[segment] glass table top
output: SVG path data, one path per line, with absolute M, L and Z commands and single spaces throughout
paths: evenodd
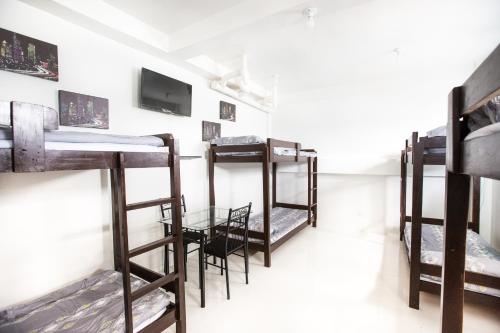
M 211 207 L 203 210 L 188 212 L 184 213 L 182 219 L 182 228 L 200 231 L 209 229 L 220 225 L 226 223 L 228 219 L 229 209 L 218 207 Z M 166 211 L 166 216 L 158 222 L 172 225 L 172 217 L 171 219 L 170 211 Z

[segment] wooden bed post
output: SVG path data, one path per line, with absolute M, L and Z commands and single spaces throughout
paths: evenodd
M 401 156 L 400 189 L 400 241 L 402 241 L 404 236 L 404 230 L 406 223 L 406 199 L 407 179 L 407 175 L 406 152 L 406 149 L 401 151 Z
M 418 141 L 418 133 L 414 132 L 412 135 L 412 162 L 413 166 L 412 187 L 412 194 L 411 243 L 410 266 L 409 307 L 419 310 L 420 273 L 421 253 L 422 214 L 423 168 L 423 144 Z
M 447 171 L 446 178 L 444 236 L 441 294 L 441 327 L 443 333 L 462 332 L 465 270 L 465 254 L 470 188 L 470 176 L 459 174 L 460 170 L 460 109 L 462 102 L 462 87 L 457 87 L 452 89 L 448 97 L 447 151 L 446 156 Z
M 213 151 L 212 147 L 210 147 L 208 153 L 208 164 L 209 184 L 209 205 L 211 206 L 215 206 L 215 199 L 214 178 L 214 156 L 215 152 Z
M 462 332 L 463 318 L 464 285 L 465 269 L 465 253 L 469 201 L 470 183 L 470 177 L 466 175 L 457 174 L 447 171 L 446 176 L 446 199 L 444 229 L 444 251 L 442 273 L 441 296 L 441 325 L 443 333 L 451 333 Z
M 275 162 L 273 162 L 272 165 L 272 208 L 274 208 L 276 207 L 277 189 L 277 172 L 278 164 Z
M 308 173 L 307 171 L 308 177 L 308 224 L 311 224 L 312 201 L 313 184 L 312 179 L 312 168 L 313 170 L 312 162 L 312 158 L 308 156 L 307 161 L 307 167 Z
M 479 233 L 480 229 L 480 209 L 481 193 L 480 195 L 481 187 L 481 177 L 474 176 L 473 178 L 472 176 L 472 230 L 477 233 Z
M 114 245 L 119 248 L 119 254 L 118 258 L 120 262 L 119 264 L 122 275 L 124 293 L 123 294 L 124 301 L 125 331 L 127 333 L 133 333 L 133 323 L 132 304 L 130 278 L 130 263 L 127 255 L 129 251 L 128 242 L 126 191 L 124 159 L 124 153 L 116 153 L 118 167 L 112 170 L 112 184 L 114 188 L 112 191 L 115 201 L 113 206 L 116 210 L 113 215 L 115 219 L 113 222 L 116 228 L 113 232 L 113 235 L 117 234 L 119 243 Z
M 263 187 L 263 205 L 264 227 L 264 259 L 266 267 L 271 267 L 271 257 L 270 234 L 270 220 L 269 187 L 269 159 L 267 145 L 262 150 L 262 165 Z
M 313 215 L 314 213 L 313 227 L 317 227 L 317 221 L 318 215 L 317 217 L 318 199 L 317 193 L 318 187 L 318 183 L 317 179 L 318 175 L 318 160 L 317 155 L 315 158 L 314 156 L 313 169 L 313 197 Z
M 178 141 L 172 138 L 169 141 L 170 185 L 171 196 L 175 198 L 175 200 L 172 205 L 172 215 L 174 223 L 172 225 L 172 233 L 178 238 L 174 244 L 174 261 L 175 273 L 179 275 L 175 282 L 175 293 L 176 315 L 176 332 L 181 333 L 186 333 L 185 291 L 184 281 L 185 279 L 184 254 L 184 248 L 182 238 L 182 214 L 181 191 L 180 166 Z

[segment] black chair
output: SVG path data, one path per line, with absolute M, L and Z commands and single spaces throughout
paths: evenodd
M 198 248 L 188 251 L 189 244 L 199 244 L 200 240 L 200 234 L 196 232 L 188 231 L 183 231 L 184 258 L 184 267 L 186 267 L 188 254 L 198 250 Z M 171 216 L 171 212 L 172 208 L 171 204 L 165 204 L 160 206 L 161 214 L 162 218 L 167 218 Z M 169 274 L 170 261 L 169 260 L 169 253 L 173 252 L 173 248 L 171 251 L 169 244 L 166 245 L 165 266 L 165 273 Z M 164 232 L 165 236 L 171 235 L 172 232 L 171 225 L 167 224 L 164 224 Z M 183 194 L 181 197 L 181 205 L 183 212 L 183 214 L 186 213 L 186 207 L 185 198 Z M 187 268 L 185 271 L 185 281 L 187 281 Z
M 249 269 L 248 256 L 248 223 L 252 204 L 250 202 L 249 205 L 236 209 L 230 209 L 229 211 L 227 224 L 219 228 L 219 232 L 216 236 L 209 240 L 205 247 L 205 265 L 210 265 L 221 268 L 221 276 L 225 268 L 226 277 L 227 299 L 230 299 L 229 281 L 228 256 L 232 254 L 244 257 L 245 261 L 245 266 L 246 284 L 248 284 L 248 273 Z M 207 261 L 211 255 L 215 258 L 213 259 L 220 258 L 221 265 L 214 264 Z M 243 249 L 244 254 L 242 255 L 236 252 Z

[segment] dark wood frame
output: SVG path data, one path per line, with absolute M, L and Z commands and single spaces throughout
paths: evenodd
M 300 156 L 300 151 L 316 152 L 312 149 L 301 149 L 301 144 L 296 142 L 292 142 L 268 138 L 266 143 L 242 145 L 229 145 L 223 146 L 211 145 L 208 153 L 209 171 L 209 191 L 210 205 L 215 206 L 214 163 L 261 163 L 262 167 L 263 189 L 263 203 L 264 231 L 260 232 L 249 230 L 247 237 L 263 241 L 263 243 L 249 242 L 249 248 L 259 251 L 264 252 L 264 259 L 266 268 L 271 266 L 271 253 L 293 236 L 310 224 L 315 228 L 317 221 L 317 186 L 318 162 L 317 157 L 310 157 Z M 301 205 L 279 202 L 277 201 L 276 194 L 277 175 L 278 163 L 287 162 L 294 163 L 307 162 L 308 168 L 308 201 L 307 205 Z M 270 214 L 271 208 L 280 207 L 308 210 L 308 219 L 275 242 L 271 244 L 270 237 Z M 283 156 L 274 154 L 274 147 L 288 148 L 292 148 L 296 149 L 296 156 Z M 272 202 L 270 206 L 269 189 L 269 164 L 272 164 Z M 217 153 L 246 153 L 252 151 L 256 155 L 238 156 L 218 156 Z
M 404 242 L 410 265 L 409 307 L 419 309 L 420 297 L 420 291 L 424 291 L 439 294 L 438 283 L 428 281 L 421 279 L 421 274 L 441 277 L 441 266 L 423 263 L 420 261 L 422 229 L 422 224 L 443 225 L 444 219 L 422 217 L 423 175 L 425 165 L 446 165 L 446 153 L 432 153 L 427 149 L 446 148 L 446 136 L 426 137 L 419 137 L 417 132 L 413 132 L 411 138 L 406 140 L 405 149 L 401 151 L 401 191 L 400 240 L 404 240 L 404 230 L 406 222 L 412 222 L 411 245 L 410 250 Z M 479 207 L 480 203 L 481 177 L 473 177 L 472 196 L 472 221 L 468 223 L 468 228 L 479 233 L 480 212 Z M 494 288 L 500 287 L 500 278 L 478 273 L 466 271 L 466 282 Z M 466 290 L 467 299 L 475 303 L 492 304 L 500 305 L 500 298 L 489 295 Z M 412 188 L 412 211 L 410 216 L 406 215 L 406 202 L 407 168 L 410 163 L 413 169 Z
M 447 147 L 446 163 L 447 167 L 446 180 L 446 191 L 444 231 L 444 246 L 441 294 L 441 331 L 447 333 L 463 332 L 463 306 L 464 298 L 467 294 L 464 290 L 464 282 L 468 281 L 468 275 L 465 271 L 465 253 L 470 181 L 471 176 L 483 177 L 500 180 L 500 155 L 498 147 L 498 141 L 493 134 L 465 141 L 465 138 L 470 131 L 467 126 L 468 116 L 500 93 L 500 44 L 493 51 L 488 57 L 461 86 L 453 88 L 449 95 L 448 102 Z M 496 288 L 500 289 L 500 278 L 489 280 L 492 285 L 496 283 Z
M 0 125 L 11 125 L 13 136 L 13 149 L 0 149 L 0 172 L 38 172 L 60 170 L 110 169 L 112 190 L 113 236 L 114 264 L 115 270 L 122 272 L 124 289 L 125 329 L 127 333 L 133 333 L 132 302 L 137 299 L 154 290 L 160 288 L 175 293 L 175 305 L 168 307 L 163 315 L 139 332 L 161 332 L 175 323 L 177 332 L 186 333 L 186 318 L 185 307 L 183 245 L 182 234 L 180 176 L 178 141 L 169 134 L 158 135 L 169 149 L 168 153 L 162 152 L 143 153 L 139 152 L 76 151 L 45 150 L 44 129 L 57 129 L 57 113 L 53 109 L 37 105 L 17 102 L 8 103 L 0 102 Z M 127 211 L 162 205 L 166 203 L 172 203 L 174 221 L 172 235 L 130 250 L 128 243 Z M 151 167 L 168 167 L 170 171 L 170 187 L 171 197 L 130 204 L 126 203 L 125 168 L 149 168 Z M 174 262 L 174 272 L 161 274 L 130 261 L 133 257 L 173 243 L 175 249 Z M 131 273 L 149 282 L 146 286 L 132 292 L 130 282 Z
M 408 257 L 410 268 L 409 303 L 410 308 L 419 309 L 420 291 L 432 291 L 436 289 L 428 285 L 434 283 L 421 279 L 421 274 L 441 277 L 441 266 L 421 263 L 421 246 L 422 224 L 439 225 L 443 225 L 445 219 L 422 217 L 422 211 L 423 191 L 424 169 L 426 165 L 445 165 L 446 161 L 446 154 L 433 151 L 430 149 L 439 149 L 446 148 L 446 136 L 424 137 L 419 137 L 417 132 L 413 132 L 411 137 L 405 143 L 405 149 L 401 151 L 400 232 L 400 240 L 404 241 L 404 234 L 406 222 L 410 222 L 412 227 L 411 240 L 411 250 L 407 247 L 406 242 L 404 242 Z M 480 199 L 480 178 L 476 176 L 473 180 L 472 197 L 472 221 L 468 223 L 468 227 L 475 232 L 479 232 L 480 213 L 479 209 Z M 409 164 L 412 168 L 412 208 L 411 215 L 407 215 L 406 211 L 407 171 Z M 491 299 L 493 296 L 471 292 L 476 295 L 471 297 Z M 478 273 L 469 272 L 473 275 Z

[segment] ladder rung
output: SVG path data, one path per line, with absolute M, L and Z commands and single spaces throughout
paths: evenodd
M 162 287 L 163 286 L 172 282 L 178 278 L 178 275 L 175 273 L 170 273 L 158 279 L 151 283 L 147 284 L 147 285 L 136 290 L 131 294 L 132 301 L 134 301 L 158 288 Z
M 140 246 L 129 251 L 129 258 L 148 252 L 161 246 L 163 246 L 169 243 L 173 243 L 174 242 L 176 238 L 172 235 L 166 237 L 150 243 Z
M 173 197 L 169 198 L 163 198 L 147 201 L 130 204 L 129 203 L 126 207 L 127 211 L 133 210 L 146 208 L 149 207 L 157 206 L 169 203 L 171 203 L 176 199 Z

